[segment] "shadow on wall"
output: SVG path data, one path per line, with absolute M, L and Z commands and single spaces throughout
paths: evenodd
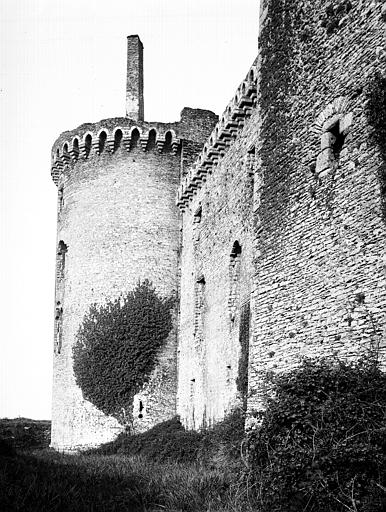
M 371 128 L 370 135 L 370 139 L 374 142 L 378 149 L 382 160 L 382 164 L 379 169 L 378 173 L 378 177 L 381 195 L 382 207 L 382 218 L 386 224 L 386 76 L 383 76 L 380 72 L 376 72 L 370 80 L 367 89 L 367 103 L 366 114 L 368 122 Z

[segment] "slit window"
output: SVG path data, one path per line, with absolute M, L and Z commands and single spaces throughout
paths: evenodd
M 327 133 L 329 137 L 330 143 L 330 147 L 335 160 L 338 160 L 345 141 L 345 135 L 340 131 L 339 122 L 336 122 L 328 131 Z
M 200 224 L 202 219 L 202 207 L 201 204 L 195 212 L 194 215 L 194 224 Z
M 63 313 L 63 309 L 60 301 L 56 301 L 55 312 L 55 320 L 54 343 L 54 351 L 57 355 L 61 353 L 62 343 L 62 333 Z
M 255 148 L 253 145 L 248 151 L 245 162 L 245 166 L 248 177 L 248 189 L 247 193 L 249 197 L 249 199 L 252 203 L 254 208 L 256 201 L 255 173 L 255 165 L 256 161 L 255 152 Z
M 57 258 L 57 279 L 62 279 L 64 278 L 65 266 L 65 262 L 67 250 L 67 245 L 62 241 L 60 241 L 58 245 Z
M 138 411 L 138 418 L 140 419 L 144 418 L 143 417 L 144 406 L 142 400 L 139 400 Z
M 197 242 L 200 240 L 200 226 L 202 218 L 202 207 L 201 204 L 195 212 L 193 218 L 193 229 L 194 241 Z
M 340 159 L 342 155 L 342 151 L 345 145 L 347 135 L 351 126 L 353 118 L 352 113 L 348 113 L 344 115 L 336 114 L 325 120 L 321 133 L 320 146 L 320 151 L 316 162 L 315 171 L 319 177 L 323 176 L 337 168 Z
M 205 278 L 202 274 L 196 279 L 195 288 L 195 302 L 194 307 L 195 305 L 194 318 L 194 336 L 201 336 L 203 332 L 203 317 L 205 294 L 205 284 L 206 286 Z
M 247 405 L 248 381 L 249 345 L 251 316 L 250 298 L 241 306 L 240 314 L 239 335 L 239 340 L 241 351 L 239 361 L 239 373 L 237 383 L 238 390 L 242 397 L 244 411 L 246 411 Z
M 64 206 L 64 188 L 62 185 L 58 190 L 58 212 L 60 213 L 62 210 Z

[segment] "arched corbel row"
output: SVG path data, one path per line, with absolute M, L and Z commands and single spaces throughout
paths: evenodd
M 237 89 L 234 96 L 227 106 L 204 146 L 201 153 L 191 167 L 180 187 L 177 194 L 177 204 L 182 210 L 186 207 L 190 199 L 196 191 L 206 180 L 207 175 L 213 172 L 225 154 L 232 141 L 236 138 L 244 126 L 245 122 L 250 116 L 257 101 L 257 65 L 254 63 L 248 72 L 246 77 Z
M 139 150 L 145 152 L 155 151 L 159 153 L 169 153 L 175 156 L 181 144 L 181 141 L 172 129 L 166 129 L 163 133 L 154 127 L 145 128 L 138 126 L 125 127 L 117 126 L 112 131 L 102 127 L 99 131 L 95 133 L 89 130 L 81 134 L 75 135 L 72 139 L 66 140 L 54 148 L 52 155 L 51 173 L 54 181 L 57 184 L 58 179 L 65 165 L 74 164 L 79 160 L 84 160 L 100 156 L 107 153 L 111 155 L 120 150 L 128 151 Z

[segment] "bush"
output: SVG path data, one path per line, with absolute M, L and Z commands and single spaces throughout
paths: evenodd
M 170 461 L 182 463 L 196 462 L 202 465 L 210 467 L 235 467 L 240 466 L 240 447 L 245 435 L 244 428 L 245 417 L 243 412 L 237 410 L 211 428 L 198 432 L 185 430 L 178 417 L 158 424 L 144 433 L 132 435 L 128 433 L 121 433 L 115 441 L 106 444 L 96 450 L 93 450 L 89 453 L 100 453 L 105 455 L 118 454 L 124 454 L 132 456 L 140 455 L 151 461 Z
M 296 511 L 331 512 L 345 511 L 366 512 L 381 512 L 386 505 L 385 493 L 386 431 L 385 423 L 386 403 L 386 376 L 372 360 L 352 364 L 325 360 L 317 362 L 307 360 L 297 369 L 274 380 L 275 397 L 270 399 L 260 427 L 249 436 L 248 445 L 251 472 L 259 490 L 258 499 L 262 512 Z
M 186 431 L 177 417 L 172 419 L 158 424 L 144 433 L 136 434 L 123 433 L 119 435 L 115 441 L 104 445 L 95 451 L 105 454 L 115 454 L 140 455 L 152 460 L 162 461 L 171 460 L 178 462 L 190 462 L 196 460 L 202 436 L 200 433 L 192 431 L 190 432 Z
M 16 450 L 15 450 L 13 445 L 10 440 L 4 439 L 0 439 L 0 456 L 9 457 L 16 455 Z
M 4 418 L 0 420 L 0 453 L 5 455 L 8 450 L 7 446 L 12 450 L 25 450 L 48 447 L 50 442 L 50 437 L 51 421 L 41 421 L 22 418 L 10 419 Z
M 93 305 L 85 316 L 77 335 L 77 340 L 73 348 L 75 379 L 83 393 L 84 397 L 105 413 L 114 416 L 122 422 L 126 422 L 131 410 L 133 397 L 148 380 L 157 360 L 158 351 L 166 340 L 172 327 L 171 310 L 174 300 L 159 297 L 151 283 L 147 279 L 126 295 L 101 306 Z

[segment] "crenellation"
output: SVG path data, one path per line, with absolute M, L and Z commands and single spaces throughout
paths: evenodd
M 125 148 L 129 153 L 132 149 L 132 134 L 135 130 L 139 132 L 139 145 L 145 153 L 149 144 L 149 137 L 151 132 L 155 132 L 155 145 L 160 153 L 169 150 L 165 146 L 165 141 L 168 134 L 171 134 L 170 148 L 170 152 L 175 155 L 181 148 L 184 139 L 177 137 L 176 132 L 167 125 L 161 130 L 159 126 L 155 127 L 150 124 L 146 126 L 133 125 L 129 127 L 116 126 L 111 132 L 106 128 L 99 126 L 99 131 L 94 131 L 88 130 L 83 134 L 77 130 L 71 146 L 67 140 L 61 141 L 62 137 L 53 146 L 52 161 L 52 172 L 57 174 L 63 165 L 70 164 L 75 165 L 79 158 L 86 159 L 104 152 L 112 154 L 118 149 L 117 138 L 116 134 L 119 130 L 122 135 L 119 141 L 119 145 Z M 103 150 L 101 146 L 101 134 L 103 137 Z M 80 141 L 81 142 L 74 146 L 74 141 Z M 67 150 L 63 150 L 66 146 Z

